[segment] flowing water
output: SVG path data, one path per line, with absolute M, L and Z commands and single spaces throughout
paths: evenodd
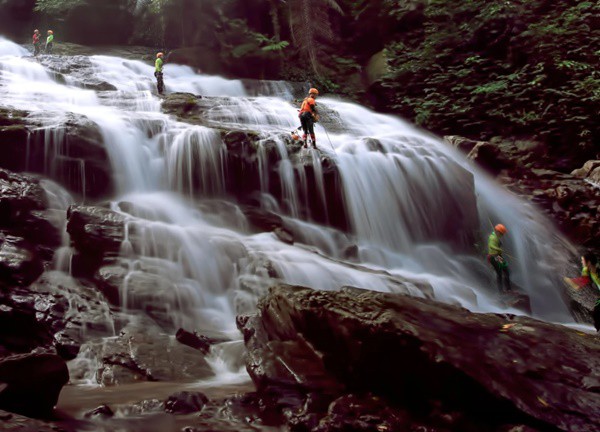
M 122 244 L 121 263 L 129 271 L 120 292 L 122 307 L 129 314 L 140 314 L 148 303 L 159 305 L 173 325 L 232 340 L 216 348 L 210 361 L 218 383 L 248 379 L 241 365 L 242 343 L 235 325 L 235 315 L 254 311 L 257 300 L 277 280 L 328 291 L 350 286 L 422 296 L 421 282 L 430 284 L 437 300 L 461 305 L 473 311 L 523 313 L 501 305 L 496 297 L 495 282 L 483 255 L 492 224 L 501 222 L 510 229 L 504 245 L 511 255 L 512 279 L 531 297 L 532 315 L 549 321 L 566 322 L 572 321 L 560 293 L 556 269 L 568 265 L 556 250 L 567 246 L 535 208 L 503 190 L 440 140 L 417 129 L 396 117 L 378 114 L 356 104 L 330 98 L 318 99 L 329 120 L 315 127 L 321 150 L 301 150 L 301 156 L 312 169 L 315 183 L 309 183 L 305 172 L 294 164 L 283 136 L 298 125 L 296 104 L 290 102 L 292 90 L 281 83 L 263 83 L 250 91 L 241 81 L 197 74 L 187 66 L 165 65 L 166 92 L 187 92 L 202 95 L 209 107 L 204 114 L 205 126 L 186 124 L 161 112 L 161 101 L 154 93 L 153 67 L 144 63 L 107 56 L 91 56 L 90 75 L 117 88 L 111 92 L 86 89 L 69 79 L 60 80 L 20 47 L 0 38 L 0 105 L 30 111 L 30 118 L 40 123 L 48 143 L 59 140 L 55 127 L 69 114 L 83 115 L 98 126 L 109 155 L 117 189 L 111 208 L 127 216 L 127 238 Z M 242 211 L 227 192 L 227 150 L 219 129 L 259 131 L 259 199 L 262 208 L 281 214 L 297 239 L 293 245 L 282 242 L 272 233 L 253 234 Z M 325 188 L 324 173 L 332 160 L 340 171 L 344 211 L 348 216 L 349 234 L 327 225 L 335 215 L 330 208 L 318 225 L 304 202 L 308 194 L 323 205 L 330 199 Z M 277 171 L 282 189 L 278 197 L 270 193 L 268 172 Z M 47 174 L 52 176 L 60 151 L 49 145 Z M 66 243 L 58 255 L 56 267 L 68 272 L 68 247 Z M 151 274 L 153 294 L 141 290 L 135 280 Z M 356 245 L 357 258 L 349 262 L 342 251 L 350 245 Z M 266 143 L 275 145 L 279 160 L 266 158 Z

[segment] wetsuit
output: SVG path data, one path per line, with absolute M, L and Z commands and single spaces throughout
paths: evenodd
M 164 62 L 162 58 L 158 57 L 155 62 L 155 72 L 154 74 L 157 80 L 157 87 L 158 93 L 162 95 L 164 91 L 163 70 L 163 66 Z
M 40 34 L 38 33 L 34 33 L 32 39 L 32 41 L 34 49 L 34 56 L 36 56 L 40 53 L 41 49 L 41 45 Z
M 45 50 L 46 52 L 46 54 L 51 54 L 53 46 L 53 42 L 54 36 L 53 34 L 49 34 L 47 38 Z
M 495 270 L 497 278 L 497 288 L 501 294 L 503 291 L 503 284 L 506 291 L 511 291 L 511 285 L 509 272 L 507 263 L 503 258 L 500 238 L 495 231 L 490 234 L 488 241 L 488 255 L 487 257 L 489 262 Z
M 313 147 L 316 148 L 316 139 L 314 129 L 315 117 L 317 113 L 316 106 L 316 101 L 312 96 L 308 96 L 303 102 L 300 109 L 299 116 L 301 123 L 304 135 L 303 134 L 304 147 L 308 146 L 307 145 L 307 136 L 309 133 L 313 144 Z

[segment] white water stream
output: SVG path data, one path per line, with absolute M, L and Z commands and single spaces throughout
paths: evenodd
M 99 126 L 118 186 L 112 209 L 122 212 L 119 202 L 127 202 L 129 236 L 122 246 L 122 263 L 130 270 L 120 294 L 124 308 L 139 312 L 150 302 L 160 304 L 175 325 L 208 334 L 223 335 L 238 342 L 220 345 L 211 361 L 217 375 L 224 381 L 245 377 L 239 362 L 241 340 L 235 326 L 235 315 L 254 311 L 257 299 L 275 280 L 331 291 L 347 285 L 387 292 L 398 291 L 395 277 L 430 283 L 438 300 L 462 305 L 472 311 L 523 313 L 503 307 L 497 300 L 494 276 L 485 261 L 485 247 L 491 224 L 502 222 L 510 230 L 504 246 L 511 255 L 512 279 L 531 296 L 533 315 L 550 321 L 571 322 L 557 283 L 557 261 L 552 245 L 563 242 L 536 209 L 504 191 L 448 146 L 396 117 L 378 114 L 355 104 L 326 97 L 317 102 L 335 115 L 338 124 L 326 134 L 321 123 L 315 128 L 321 151 L 305 150 L 302 157 L 312 159 L 317 187 L 310 192 L 324 202 L 329 199 L 323 186 L 323 155 L 332 158 L 340 169 L 345 205 L 352 231 L 348 236 L 332 228 L 300 219 L 304 208 L 299 191 L 306 187 L 304 174 L 293 167 L 281 134 L 298 126 L 297 109 L 278 85 L 261 87 L 276 93 L 249 98 L 241 81 L 195 74 L 189 67 L 166 64 L 165 73 L 166 92 L 189 92 L 215 98 L 206 114 L 209 124 L 224 128 L 254 130 L 276 145 L 281 159 L 276 166 L 283 184 L 282 201 L 268 194 L 268 172 L 272 167 L 266 158 L 260 160 L 261 205 L 284 215 L 297 234 L 297 244 L 282 243 L 273 233 L 251 234 L 245 217 L 236 204 L 213 200 L 224 199 L 227 174 L 224 160 L 227 151 L 216 129 L 179 122 L 160 111 L 161 102 L 154 94 L 153 67 L 141 62 L 106 56 L 91 56 L 94 76 L 115 86 L 118 91 L 98 92 L 60 83 L 23 48 L 0 38 L 0 105 L 26 110 L 51 131 L 68 112 L 83 115 Z M 449 242 L 467 242 L 469 230 L 477 230 L 480 247 L 464 253 Z M 358 246 L 358 264 L 344 261 L 342 249 L 351 243 Z M 154 299 L 139 289 L 136 279 L 151 274 Z M 423 293 L 409 282 L 408 289 L 415 296 Z M 207 199 L 190 199 L 190 191 Z

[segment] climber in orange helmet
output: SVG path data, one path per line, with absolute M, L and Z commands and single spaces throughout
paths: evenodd
M 503 281 L 506 292 L 511 291 L 511 285 L 508 267 L 508 263 L 504 260 L 501 239 L 507 232 L 506 227 L 502 224 L 497 224 L 488 239 L 488 253 L 487 257 L 488 261 L 492 266 L 496 273 L 497 279 L 497 286 L 500 293 L 503 293 Z
M 304 135 L 303 133 L 304 148 L 307 148 L 307 135 L 310 135 L 313 147 L 316 149 L 316 139 L 314 131 L 314 123 L 319 120 L 315 99 L 319 93 L 317 89 L 311 88 L 307 97 L 303 101 L 299 112 L 299 116 Z

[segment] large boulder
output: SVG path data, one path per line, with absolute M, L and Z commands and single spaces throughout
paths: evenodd
M 4 330 L 0 335 L 0 345 L 9 353 L 23 353 L 39 347 L 49 350 L 53 349 L 65 359 L 73 359 L 78 352 L 80 344 L 88 338 L 94 336 L 105 336 L 112 333 L 112 319 L 108 304 L 96 288 L 76 280 L 61 272 L 50 271 L 43 274 L 32 285 L 25 287 L 14 287 L 0 296 L 0 324 Z
M 248 348 L 248 371 L 260 392 L 272 394 L 285 412 L 301 409 L 310 396 L 328 394 L 328 402 L 350 392 L 362 394 L 370 392 L 388 401 L 391 407 L 410 410 L 412 416 L 446 430 L 489 430 L 522 424 L 537 430 L 593 431 L 600 427 L 600 380 L 600 361 L 595 354 L 600 347 L 600 341 L 593 335 L 524 317 L 471 313 L 461 308 L 416 298 L 352 289 L 335 292 L 314 291 L 307 288 L 282 285 L 273 288 L 260 303 L 257 316 L 240 318 L 238 322 Z M 313 410 L 320 417 L 326 415 L 322 408 Z M 450 423 L 441 425 L 436 418 Z
M 132 324 L 123 329 L 117 338 L 89 343 L 85 348 L 92 351 L 98 356 L 99 364 L 96 376 L 99 383 L 105 385 L 114 385 L 145 381 L 195 381 L 211 377 L 213 373 L 204 356 L 200 351 L 179 343 L 174 337 L 163 333 L 150 323 L 145 322 L 141 324 Z
M 57 355 L 40 353 L 41 354 L 26 354 L 10 356 L 0 360 L 0 382 L 8 385 L 0 393 L 0 408 L 26 415 L 36 417 L 49 416 L 57 402 L 61 389 L 69 380 L 69 373 L 65 361 Z

